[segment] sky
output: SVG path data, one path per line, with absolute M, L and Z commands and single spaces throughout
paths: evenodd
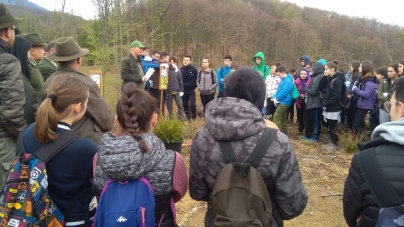
M 404 26 L 404 0 L 385 0 L 381 1 L 371 0 L 337 0 L 339 1 L 331 0 L 280 0 L 283 1 L 287 1 L 296 4 L 301 7 L 307 6 L 308 7 L 318 8 L 324 10 L 331 11 L 350 16 L 374 18 L 384 23 Z M 66 0 L 65 12 L 69 12 L 73 9 L 73 14 L 80 16 L 86 19 L 93 19 L 97 13 L 97 9 L 91 0 Z M 61 10 L 61 4 L 62 0 L 28 0 L 39 5 L 49 10 Z
M 404 27 L 404 0 L 385 0 L 381 1 L 371 0 L 340 0 L 336 1 L 326 0 L 280 0 L 296 4 L 301 7 L 307 6 L 308 7 L 317 8 L 322 10 L 333 11 L 339 14 L 358 17 L 360 18 L 364 17 L 369 18 L 374 18 L 381 22 L 389 24 L 398 25 Z

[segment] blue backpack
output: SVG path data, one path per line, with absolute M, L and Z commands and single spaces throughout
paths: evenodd
M 394 190 L 390 184 L 386 179 L 379 165 L 376 160 L 375 153 L 375 148 L 372 149 L 365 152 L 359 152 L 359 157 L 360 167 L 363 174 L 366 180 L 370 186 L 372 194 L 374 195 L 378 203 L 380 209 L 377 222 L 376 227 L 393 227 L 404 226 L 404 203 Z
M 103 188 L 94 221 L 93 227 L 155 227 L 155 200 L 152 188 L 147 180 L 142 177 L 141 179 L 122 182 L 110 180 L 109 179 Z

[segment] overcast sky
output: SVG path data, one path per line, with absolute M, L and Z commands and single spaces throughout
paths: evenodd
M 340 14 L 351 16 L 374 18 L 384 23 L 400 25 L 404 27 L 404 0 L 385 0 L 381 1 L 371 0 L 340 0 L 336 1 L 326 0 L 285 0 L 289 2 L 295 3 L 299 6 L 305 6 L 317 8 L 329 11 L 334 11 Z M 86 19 L 93 19 L 97 13 L 96 7 L 92 2 L 92 0 L 66 0 L 66 12 L 70 12 L 72 10 L 75 15 L 79 15 Z M 49 10 L 53 11 L 54 9 L 61 10 L 61 4 L 62 0 L 28 0 L 39 5 Z

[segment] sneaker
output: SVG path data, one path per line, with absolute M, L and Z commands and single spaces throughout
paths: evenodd
M 324 149 L 330 151 L 337 150 L 338 148 L 338 146 L 332 143 L 328 143 L 330 144 L 322 145 L 323 150 Z
M 303 135 L 303 136 L 298 137 L 302 140 L 309 142 L 316 142 L 318 141 L 312 138 L 309 138 Z

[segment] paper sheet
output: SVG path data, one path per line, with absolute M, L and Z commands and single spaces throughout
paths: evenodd
M 145 75 L 146 79 L 147 81 L 155 71 L 153 68 L 149 68 Z

